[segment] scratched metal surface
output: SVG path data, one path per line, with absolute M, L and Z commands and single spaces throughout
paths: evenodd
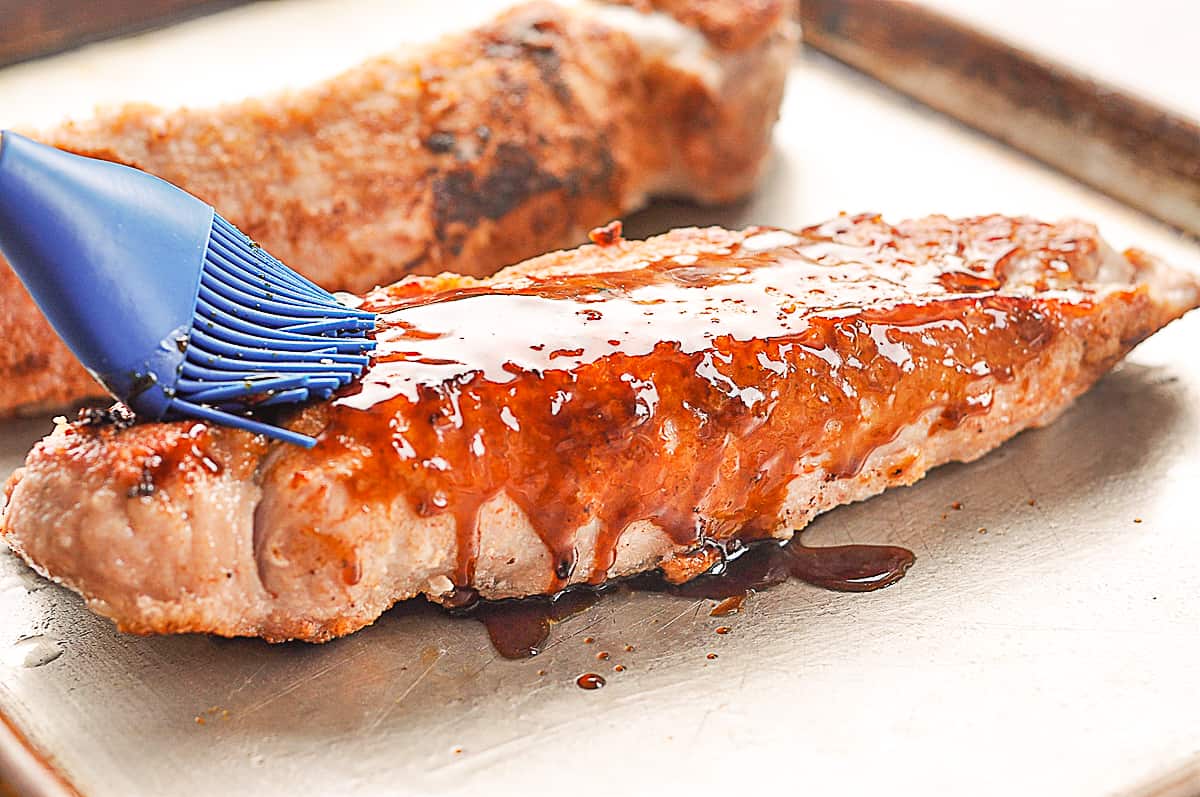
M 478 623 L 450 620 L 425 604 L 402 605 L 362 632 L 324 646 L 269 646 L 253 640 L 124 637 L 7 554 L 0 555 L 0 708 L 83 795 L 513 793 L 547 789 L 587 794 L 646 786 L 699 786 L 706 792 L 803 787 L 814 793 L 1116 794 L 1200 792 L 1200 579 L 1196 487 L 1200 480 L 1200 321 L 1198 314 L 1154 337 L 1050 428 L 1025 434 L 976 464 L 941 468 L 918 485 L 824 515 L 808 532 L 810 543 L 885 542 L 911 546 L 919 560 L 905 580 L 881 593 L 846 596 L 791 583 L 750 598 L 742 615 L 719 620 L 708 615 L 709 604 L 654 594 L 616 595 L 556 628 L 550 647 L 534 661 L 498 660 Z M 1138 244 L 1200 269 L 1200 248 L 1117 205 L 908 103 L 818 56 L 799 58 L 779 131 L 776 162 L 761 195 L 740 207 L 711 212 L 666 204 L 631 221 L 635 234 L 692 222 L 806 224 L 839 210 L 875 209 L 895 218 L 927 212 L 1016 212 L 1093 218 L 1117 246 Z M 49 425 L 43 418 L 0 426 L 0 470 L 8 472 Z M 606 689 L 581 691 L 574 679 L 588 670 L 605 674 Z

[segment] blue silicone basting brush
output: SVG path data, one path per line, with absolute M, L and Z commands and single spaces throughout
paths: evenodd
M 62 339 L 99 382 L 140 417 L 153 420 L 195 418 L 241 428 L 305 446 L 313 446 L 315 439 L 250 417 L 254 408 L 325 398 L 360 375 L 368 362 L 376 316 L 341 305 L 334 297 L 273 258 L 199 199 L 160 179 L 134 168 L 70 154 L 9 132 L 0 133 L 0 249 Z

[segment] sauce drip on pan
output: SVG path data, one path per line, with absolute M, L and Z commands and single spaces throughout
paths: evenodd
M 553 625 L 588 610 L 599 600 L 599 593 L 589 590 L 572 590 L 553 598 L 535 598 L 507 601 L 482 601 L 465 610 L 468 615 L 482 622 L 496 651 L 505 658 L 512 659 L 529 658 L 541 652 Z
M 783 546 L 768 542 L 752 545 L 746 552 L 729 562 L 721 572 L 709 575 L 703 575 L 682 584 L 668 585 L 656 579 L 641 577 L 631 580 L 636 588 L 663 591 L 684 597 L 717 599 L 744 598 L 748 593 L 768 588 L 792 578 L 826 589 L 845 592 L 868 592 L 888 586 L 902 579 L 915 560 L 914 554 L 907 549 L 895 546 L 854 544 L 850 545 L 812 547 L 803 545 L 797 539 Z
M 1051 306 L 1086 299 L 1079 291 L 1002 291 L 1008 268 L 1041 268 L 1051 277 L 1069 270 L 1080 256 L 1073 239 L 1055 240 L 1048 228 L 1001 219 L 974 221 L 975 227 L 897 231 L 874 219 L 845 217 L 798 233 L 765 231 L 681 245 L 677 254 L 648 263 L 618 261 L 623 244 L 606 247 L 612 270 L 513 278 L 483 286 L 415 296 L 402 284 L 363 305 L 382 314 L 376 360 L 360 382 L 334 400 L 315 449 L 287 454 L 302 459 L 299 466 L 349 473 L 347 505 L 382 514 L 400 497 L 421 517 L 451 517 L 457 536 L 456 587 L 474 585 L 481 545 L 481 514 L 504 498 L 523 513 L 551 556 L 541 591 L 556 592 L 571 584 L 603 584 L 618 561 L 623 537 L 650 523 L 679 547 L 765 538 L 786 521 L 780 516 L 791 482 L 808 474 L 816 480 L 854 476 L 910 423 L 931 423 L 934 434 L 991 410 L 993 390 L 1049 345 L 1064 314 Z M 907 464 L 890 463 L 884 478 L 903 483 Z M 575 561 L 584 529 L 595 536 L 583 561 Z
M 851 545 L 824 547 L 804 546 L 797 540 L 782 546 L 767 541 L 752 545 L 736 558 L 729 561 L 719 573 L 703 575 L 683 584 L 671 585 L 654 573 L 623 581 L 618 588 L 662 592 L 689 598 L 723 599 L 721 605 L 735 600 L 739 608 L 747 595 L 793 578 L 827 589 L 851 592 L 873 591 L 890 585 L 901 579 L 915 560 L 913 553 L 901 547 L 877 545 Z M 542 597 L 505 601 L 475 601 L 466 606 L 465 614 L 483 623 L 496 650 L 501 656 L 511 659 L 527 658 L 540 653 L 549 637 L 551 625 L 592 608 L 603 593 L 584 588 L 566 592 L 553 599 Z

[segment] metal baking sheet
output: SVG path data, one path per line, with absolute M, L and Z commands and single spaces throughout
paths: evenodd
M 0 29 L 0 65 L 61 51 L 86 42 L 176 22 L 183 18 L 230 5 L 238 0 L 139 0 L 135 2 L 97 3 L 85 0 L 0 0 L 0 17 L 6 22 Z
M 1025 34 L 1007 41 L 989 33 L 987 20 L 984 29 L 909 0 L 805 0 L 802 7 L 806 43 L 969 125 L 1189 234 L 1200 235 L 1200 122 L 1143 98 L 1139 91 L 1123 91 L 1113 84 L 1098 82 L 1091 71 L 1076 71 L 1047 57 L 1046 49 L 1035 49 L 1039 22 L 1053 14 L 1003 14 L 991 16 L 1018 20 Z M 1159 81 L 1141 79 L 1137 82 L 1153 88 Z M 1108 14 L 1113 21 L 1128 15 Z M 1103 11 L 1090 16 L 1105 19 Z
M 616 595 L 556 627 L 548 650 L 531 661 L 498 659 L 479 624 L 448 618 L 422 602 L 401 605 L 365 631 L 322 646 L 197 637 L 127 638 L 7 554 L 0 555 L 0 710 L 46 764 L 82 795 L 245 794 L 503 794 L 546 790 L 590 794 L 698 787 L 705 793 L 771 792 L 929 794 L 1185 795 L 1200 792 L 1200 543 L 1195 496 L 1200 477 L 1200 314 L 1153 337 L 1051 428 L 1026 433 L 976 464 L 944 467 L 917 485 L 823 515 L 806 533 L 811 543 L 884 542 L 909 546 L 919 559 L 903 582 L 875 594 L 836 594 L 793 583 L 753 596 L 731 619 L 709 617 L 710 602 L 646 593 Z M 819 56 L 805 53 L 795 63 L 772 169 L 761 194 L 734 209 L 704 210 L 666 203 L 629 220 L 631 236 L 689 223 L 803 225 L 841 211 L 875 210 L 895 219 L 930 212 L 1001 212 L 1093 218 L 1116 246 L 1139 245 L 1200 269 L 1200 246 Z M 164 32 L 116 45 L 114 59 L 172 36 L 202 38 L 254 15 L 276 14 L 279 32 L 296 16 L 296 3 L 283 2 L 210 17 L 187 32 Z M 0 426 L 0 471 L 13 469 L 50 420 L 34 419 Z M 0 106 L 36 76 L 27 64 L 15 79 L 0 75 Z M 65 74 L 73 57 L 103 64 L 106 50 L 44 63 L 46 74 Z M 606 675 L 605 689 L 581 691 L 574 679 L 589 670 Z M 9 744 L 0 759 L 13 772 L 30 753 Z M 29 793 L 55 793 L 54 781 L 25 779 Z M 279 45 L 280 71 L 297 59 Z

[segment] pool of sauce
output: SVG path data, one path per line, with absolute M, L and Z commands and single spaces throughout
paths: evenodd
M 626 252 L 626 260 L 591 258 L 595 273 L 546 273 L 431 294 L 375 293 L 363 307 L 380 313 L 375 361 L 359 383 L 335 398 L 315 449 L 288 455 L 312 460 L 297 465 L 345 473 L 351 502 L 388 505 L 401 495 L 418 516 L 450 515 L 458 532 L 454 585 L 467 589 L 475 583 L 480 508 L 501 493 L 516 503 L 553 556 L 542 591 L 553 594 L 574 583 L 602 584 L 611 570 L 623 531 L 636 521 L 653 521 L 678 547 L 763 538 L 777 529 L 790 482 L 801 472 L 822 468 L 829 479 L 857 475 L 871 454 L 932 408 L 940 413 L 933 430 L 950 429 L 991 409 L 995 384 L 1010 381 L 1055 338 L 1065 312 L 1054 305 L 1084 306 L 1087 296 L 1071 288 L 1006 290 L 1006 272 L 1015 263 L 1040 263 L 1048 278 L 1070 272 L 1080 255 L 1075 240 L 1057 240 L 1041 226 L 1001 218 L 900 233 L 871 217 L 845 217 L 796 233 L 764 229 L 652 250 L 615 241 L 607 250 Z M 828 552 L 808 563 L 810 580 L 869 588 L 870 578 L 841 580 L 842 565 Z M 576 531 L 593 523 L 598 529 L 594 555 L 576 562 Z M 788 553 L 787 567 L 809 555 L 801 547 Z
M 569 590 L 554 598 L 539 597 L 502 601 L 478 601 L 469 596 L 457 613 L 482 622 L 497 653 L 508 659 L 530 658 L 541 652 L 549 639 L 553 625 L 593 608 L 603 594 L 623 590 L 654 591 L 683 597 L 721 600 L 717 607 L 736 604 L 736 609 L 719 613 L 714 607 L 713 616 L 724 616 L 740 610 L 743 601 L 751 594 L 794 579 L 835 591 L 866 592 L 889 586 L 902 578 L 916 559 L 912 552 L 902 547 L 881 545 L 805 546 L 797 539 L 783 546 L 769 541 L 750 545 L 712 572 L 682 584 L 670 584 L 657 574 L 647 574 L 622 581 L 600 592 L 586 587 Z
M 477 601 L 458 612 L 460 616 L 472 617 L 484 625 L 495 650 L 504 658 L 513 659 L 529 658 L 540 653 L 549 638 L 552 626 L 593 607 L 600 598 L 598 591 L 580 589 L 566 592 L 554 598 L 544 597 L 505 601 Z

